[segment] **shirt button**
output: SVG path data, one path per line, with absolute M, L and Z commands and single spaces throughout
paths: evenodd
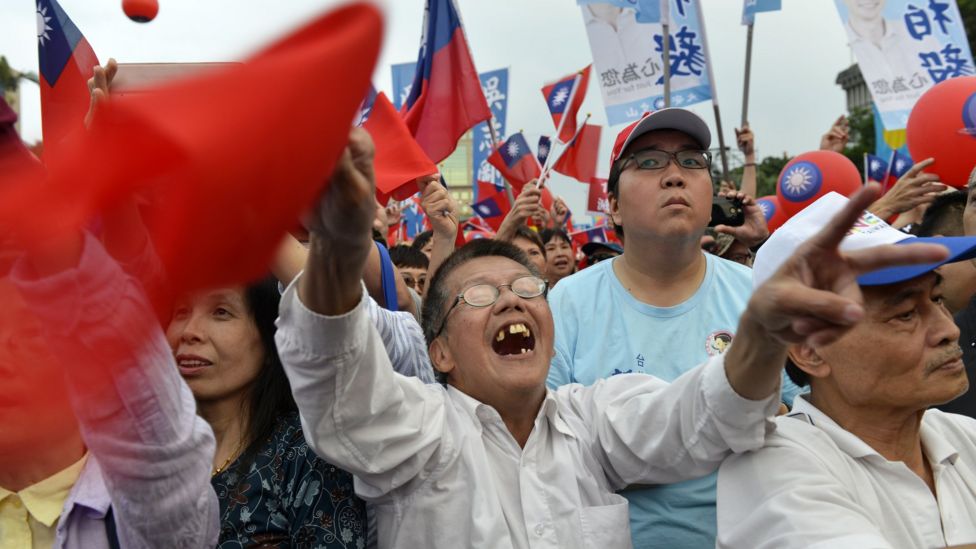
M 541 524 L 537 524 L 534 530 L 536 535 L 541 536 L 542 536 L 545 530 L 545 528 L 544 524 L 540 523 Z

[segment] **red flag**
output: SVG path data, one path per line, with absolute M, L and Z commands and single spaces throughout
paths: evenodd
M 39 83 L 41 95 L 42 127 L 45 150 L 57 154 L 62 140 L 70 133 L 83 127 L 84 117 L 90 103 L 90 96 L 86 81 L 93 76 L 93 69 L 99 62 L 95 53 L 81 32 L 67 15 L 56 0 L 37 0 L 38 48 L 40 74 Z
M 427 0 L 423 39 L 417 64 L 417 70 L 410 92 L 401 111 L 412 134 L 433 162 L 440 162 L 454 151 L 461 136 L 478 122 L 488 120 L 491 116 L 465 37 L 459 16 L 453 0 Z
M 552 168 L 558 172 L 582 182 L 589 182 L 595 175 L 600 143 L 601 126 L 586 124 L 568 145 Z
M 607 179 L 594 177 L 590 179 L 587 207 L 587 211 L 609 214 L 609 202 L 607 192 Z
M 511 207 L 504 191 L 496 191 L 484 197 L 480 197 L 479 201 L 471 205 L 473 211 L 476 215 L 490 226 L 494 231 L 498 231 L 505 217 L 510 212 Z
M 423 176 L 438 173 L 437 167 L 427 156 L 414 139 L 391 103 L 383 93 L 379 93 L 374 101 L 369 117 L 363 126 L 371 134 L 376 149 L 374 165 L 377 195 L 381 204 L 385 204 L 391 196 L 397 200 L 404 200 L 417 192 L 416 179 Z
M 489 156 L 487 160 L 490 164 L 496 167 L 502 175 L 512 186 L 518 193 L 524 185 L 531 180 L 537 178 L 541 175 L 541 166 L 529 147 L 522 133 L 515 133 L 504 142 L 498 145 Z
M 350 125 L 365 92 L 378 54 L 383 25 L 380 11 L 367 4 L 355 4 L 319 18 L 240 65 L 225 67 L 143 93 L 113 97 L 100 112 L 91 131 L 82 133 L 62 160 L 49 165 L 50 178 L 47 186 L 9 176 L 14 184 L 0 195 L 0 223 L 12 225 L 26 242 L 44 242 L 48 235 L 79 230 L 93 217 L 139 195 L 151 198 L 146 224 L 168 279 L 176 292 L 235 284 L 262 276 L 284 233 L 320 194 L 348 140 Z M 254 86 L 270 74 L 275 74 L 275 86 Z M 343 86 L 335 86 L 336 75 L 342 75 Z
M 564 143 L 570 140 L 576 134 L 577 122 L 577 115 L 587 92 L 591 64 L 580 71 L 562 78 L 543 87 L 541 92 L 545 98 L 557 132 L 556 138 Z

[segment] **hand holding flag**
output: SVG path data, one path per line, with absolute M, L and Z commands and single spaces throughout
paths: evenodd
M 378 199 L 382 205 L 391 197 L 397 200 L 404 200 L 417 192 L 416 180 L 420 177 L 438 173 L 437 168 L 410 134 L 408 129 L 383 92 L 378 94 L 375 98 L 367 120 L 363 126 L 372 136 L 376 149 L 375 161 L 376 183 Z

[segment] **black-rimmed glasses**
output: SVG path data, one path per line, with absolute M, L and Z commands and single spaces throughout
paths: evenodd
M 679 167 L 689 169 L 708 169 L 711 165 L 711 155 L 708 151 L 698 150 L 683 150 L 672 152 L 655 149 L 646 149 L 635 152 L 624 159 L 620 166 L 620 171 L 624 170 L 629 162 L 633 161 L 638 169 L 645 170 L 658 170 L 666 168 L 672 159 Z

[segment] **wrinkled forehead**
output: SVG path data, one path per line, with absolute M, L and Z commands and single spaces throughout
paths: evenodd
M 678 130 L 666 129 L 661 129 L 648 132 L 642 135 L 629 144 L 624 150 L 620 157 L 628 155 L 641 150 L 650 148 L 670 151 L 687 150 L 697 150 L 703 148 L 693 137 L 686 133 Z
M 510 283 L 515 278 L 532 274 L 529 268 L 507 257 L 495 256 L 474 258 L 460 265 L 452 272 L 446 281 L 449 291 L 455 294 L 460 293 L 466 288 L 476 284 L 485 283 L 495 285 Z

